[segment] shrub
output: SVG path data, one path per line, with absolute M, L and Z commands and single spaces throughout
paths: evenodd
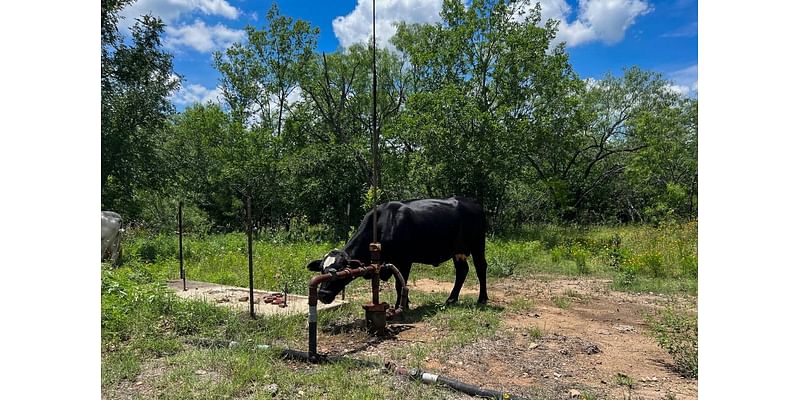
M 497 257 L 491 257 L 488 261 L 488 266 L 487 271 L 489 276 L 496 277 L 505 277 L 512 276 L 517 265 L 515 262 L 505 258 Z
M 275 244 L 298 243 L 307 243 L 311 242 L 316 244 L 336 241 L 336 230 L 324 224 L 311 224 L 305 216 L 291 218 L 288 224 L 289 229 L 277 228 L 265 230 L 263 237 L 260 233 L 258 239 L 265 240 Z
M 609 245 L 608 246 L 609 250 L 608 254 L 611 261 L 610 262 L 611 267 L 618 270 L 620 267 L 623 260 L 623 254 L 621 246 L 622 242 L 621 236 L 616 232 L 609 241 Z
M 587 259 L 590 255 L 590 252 L 578 245 L 573 245 L 571 252 L 576 265 L 579 274 L 587 274 L 590 272 L 589 268 L 587 264 Z
M 624 264 L 620 272 L 617 276 L 617 281 L 619 285 L 624 286 L 631 286 L 636 282 L 637 268 L 634 264 Z
M 569 250 L 569 249 L 562 245 L 559 245 L 551 249 L 551 260 L 555 263 L 557 263 L 568 256 Z
M 683 276 L 697 277 L 698 273 L 698 264 L 696 255 L 686 255 L 680 258 L 680 264 Z
M 648 316 L 647 321 L 659 346 L 663 348 L 673 357 L 677 371 L 687 377 L 698 377 L 698 329 L 696 316 L 682 313 L 669 308 L 655 315 Z
M 169 259 L 177 259 L 178 253 L 178 240 L 177 235 L 160 234 L 154 235 L 132 233 L 126 236 L 126 240 L 123 244 L 124 252 L 124 261 L 127 262 L 128 260 L 152 263 Z M 187 241 L 185 237 L 184 244 L 185 257 L 186 255 Z
M 668 275 L 667 271 L 662 255 L 658 253 L 654 252 L 648 252 L 642 256 L 642 261 L 645 268 L 653 277 L 660 278 L 664 278 Z

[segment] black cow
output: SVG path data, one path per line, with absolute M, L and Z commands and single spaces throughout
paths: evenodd
M 485 255 L 486 219 L 482 207 L 472 199 L 460 197 L 452 197 L 445 199 L 425 199 L 387 202 L 377 207 L 378 238 L 382 248 L 381 260 L 396 266 L 407 282 L 412 263 L 428 264 L 436 266 L 449 259 L 453 260 L 456 271 L 455 283 L 446 304 L 456 303 L 468 270 L 467 257 L 471 254 L 480 284 L 479 304 L 487 304 L 486 274 L 487 266 Z M 349 259 L 356 259 L 367 265 L 370 261 L 369 245 L 373 237 L 373 218 L 371 210 L 364 218 L 354 236 L 348 241 L 343 250 L 333 250 L 320 260 L 311 261 L 307 266 L 308 270 L 330 273 L 347 268 Z M 330 303 L 353 278 L 321 283 L 317 298 L 324 303 Z M 397 296 L 395 307 L 399 306 L 401 286 L 396 282 Z M 382 270 L 381 279 L 385 281 L 392 275 L 388 270 Z

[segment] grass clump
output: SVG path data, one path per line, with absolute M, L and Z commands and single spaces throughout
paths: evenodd
M 554 296 L 552 299 L 553 303 L 559 308 L 564 309 L 568 309 L 571 305 L 572 301 L 569 297 L 565 296 Z
M 615 382 L 616 380 L 617 385 L 629 388 L 629 389 L 633 389 L 635 384 L 634 379 L 622 373 L 617 373 L 615 377 Z
M 530 327 L 527 328 L 527 330 L 528 336 L 533 340 L 538 340 L 542 338 L 545 334 L 544 330 L 537 325 Z

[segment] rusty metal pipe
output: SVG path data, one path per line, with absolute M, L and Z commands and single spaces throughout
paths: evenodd
M 378 271 L 374 271 L 371 276 L 372 301 L 372 304 L 379 304 L 380 300 L 379 299 L 380 284 Z
M 408 290 L 407 285 L 404 278 L 399 270 L 392 264 L 387 263 L 382 265 L 382 267 L 390 269 L 394 276 L 397 281 L 401 283 L 402 288 L 401 290 L 399 302 L 400 307 L 396 309 L 395 314 L 399 314 L 408 309 Z
M 399 303 L 400 305 L 392 314 L 396 315 L 402 313 L 404 309 L 408 309 L 408 289 L 405 280 L 400 272 L 394 265 L 390 264 L 377 265 L 373 264 L 365 267 L 359 260 L 351 260 L 349 265 L 356 266 L 345 269 L 334 274 L 321 274 L 313 277 L 309 282 L 309 293 L 308 298 L 309 310 L 308 314 L 309 334 L 309 338 L 308 359 L 313 362 L 319 361 L 319 356 L 317 352 L 317 329 L 318 315 L 317 311 L 318 299 L 318 285 L 327 281 L 345 278 L 352 278 L 361 276 L 372 273 L 373 304 L 378 304 L 379 285 L 378 274 L 381 268 L 388 268 L 402 285 L 401 296 Z
M 318 293 L 317 294 L 318 285 L 324 282 L 337 279 L 362 276 L 368 273 L 377 273 L 380 267 L 376 265 L 370 265 L 365 267 L 349 268 L 338 272 L 334 274 L 323 274 L 315 276 L 309 281 L 309 289 L 308 300 L 309 310 L 308 314 L 309 332 L 309 338 L 308 359 L 312 362 L 316 362 L 320 359 L 317 350 L 317 315 Z
M 403 310 L 408 309 L 408 289 L 404 277 L 394 264 L 386 263 L 381 266 L 390 269 L 395 278 L 402 284 L 401 299 L 400 304 Z M 373 292 L 373 304 L 378 304 L 379 298 L 376 297 L 379 292 L 379 281 L 376 288 L 375 279 L 373 279 L 373 284 L 372 288 Z M 354 259 L 347 261 L 351 269 L 356 268 L 364 268 L 364 264 L 359 260 Z

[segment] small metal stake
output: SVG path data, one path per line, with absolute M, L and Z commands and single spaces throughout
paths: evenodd
M 248 250 L 248 257 L 249 279 L 249 290 L 250 312 L 251 318 L 255 320 L 254 301 L 253 265 L 252 250 L 252 231 L 251 208 L 251 199 L 248 195 L 247 200 L 247 228 Z
M 182 239 L 183 234 L 182 221 L 182 208 L 183 202 L 179 200 L 178 215 L 179 241 L 179 252 L 180 274 L 180 278 L 183 282 L 183 290 L 186 291 L 186 276 L 184 268 L 183 250 Z

